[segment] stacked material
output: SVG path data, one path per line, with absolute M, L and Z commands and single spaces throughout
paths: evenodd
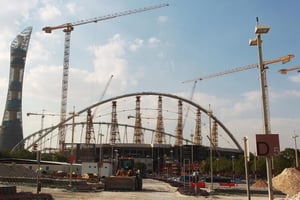
M 300 171 L 294 168 L 286 168 L 282 173 L 272 179 L 273 187 L 278 190 L 288 195 L 289 196 L 293 196 L 297 195 L 300 191 Z

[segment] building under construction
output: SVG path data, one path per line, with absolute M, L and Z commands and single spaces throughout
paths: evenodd
M 214 119 L 212 123 L 211 142 L 211 146 L 202 146 L 201 125 L 201 113 L 200 109 L 197 110 L 195 118 L 195 131 L 189 140 L 183 137 L 183 127 L 182 104 L 182 100 L 178 99 L 178 114 L 176 132 L 174 145 L 166 142 L 166 138 L 167 134 L 164 129 L 164 121 L 162 105 L 163 96 L 158 96 L 157 117 L 156 127 L 154 131 L 154 140 L 153 144 L 146 144 L 144 141 L 144 130 L 142 126 L 141 107 L 140 109 L 141 98 L 138 94 L 136 97 L 135 116 L 128 116 L 134 118 L 135 118 L 132 143 L 121 142 L 120 138 L 119 125 L 117 117 L 117 101 L 112 101 L 111 120 L 109 138 L 109 143 L 95 143 L 95 136 L 93 126 L 93 122 L 90 109 L 87 110 L 87 121 L 86 140 L 84 144 L 75 144 L 75 153 L 76 163 L 89 162 L 108 162 L 112 163 L 120 156 L 133 157 L 139 159 L 144 159 L 151 162 L 151 171 L 159 173 L 162 173 L 166 170 L 172 170 L 174 174 L 178 174 L 181 166 L 188 163 L 190 164 L 199 163 L 209 157 L 210 152 L 210 148 L 212 148 L 214 157 L 223 156 L 230 158 L 241 153 L 240 149 L 224 148 L 218 147 L 218 134 L 217 123 Z M 65 144 L 67 152 L 71 149 L 71 143 Z

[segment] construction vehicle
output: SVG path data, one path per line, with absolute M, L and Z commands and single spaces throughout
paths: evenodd
M 134 159 L 131 157 L 121 157 L 118 159 L 117 170 L 115 176 L 106 177 L 105 179 L 104 186 L 104 190 L 133 190 L 131 191 L 138 190 L 142 190 L 142 178 L 139 170 L 134 168 Z

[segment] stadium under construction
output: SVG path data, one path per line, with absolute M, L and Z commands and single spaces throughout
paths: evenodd
M 43 121 L 45 117 L 55 115 L 50 113 L 27 113 L 27 116 L 34 115 L 40 116 L 42 126 L 40 130 L 23 138 L 22 115 L 22 81 L 31 28 L 26 28 L 13 42 L 11 48 L 11 71 L 7 102 L 1 127 L 0 142 L 0 149 L 8 149 L 12 151 L 20 149 L 43 152 L 58 152 L 66 155 L 71 163 L 94 162 L 111 162 L 119 156 L 129 156 L 146 161 L 151 163 L 151 171 L 161 172 L 165 169 L 170 170 L 166 165 L 175 165 L 174 169 L 185 164 L 196 165 L 207 158 L 212 154 L 230 158 L 235 155 L 242 153 L 242 148 L 232 134 L 218 118 L 212 114 L 212 110 L 204 108 L 191 100 L 172 94 L 152 92 L 141 92 L 121 95 L 95 103 L 78 112 L 73 112 L 70 117 L 48 128 L 43 128 Z M 219 146 L 219 133 L 220 129 L 223 135 L 227 136 L 227 143 L 230 139 L 233 148 Z M 203 143 L 203 134 L 207 136 L 206 144 Z M 107 127 L 106 136 L 102 130 L 103 126 Z M 120 138 L 121 130 L 123 131 L 123 142 Z M 142 107 L 141 98 L 145 102 Z M 95 131 L 97 125 L 99 131 Z M 203 131 L 203 125 L 207 130 Z M 130 127 L 132 131 L 127 131 Z M 144 120 L 153 120 L 147 122 Z M 106 139 L 102 140 L 105 135 Z

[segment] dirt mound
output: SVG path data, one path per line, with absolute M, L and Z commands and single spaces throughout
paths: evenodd
M 251 186 L 254 188 L 264 188 L 268 187 L 268 185 L 266 181 L 261 179 L 259 179 Z
M 18 199 L 27 200 L 54 200 L 54 199 L 51 194 L 35 194 L 31 192 L 21 192 L 19 193 L 7 195 L 0 195 L 0 200 L 20 200 Z
M 300 192 L 300 171 L 294 168 L 286 168 L 282 173 L 272 179 L 273 187 L 278 190 L 290 196 L 293 196 Z
M 0 163 L 0 176 L 3 177 L 34 177 L 37 175 L 32 170 L 25 168 L 27 167 L 22 166 L 18 166 L 11 164 L 4 164 Z
M 194 188 L 190 187 L 180 187 L 176 190 L 180 193 L 184 195 L 193 196 L 209 196 L 209 193 L 205 190 L 203 190 L 199 188 L 196 191 Z

